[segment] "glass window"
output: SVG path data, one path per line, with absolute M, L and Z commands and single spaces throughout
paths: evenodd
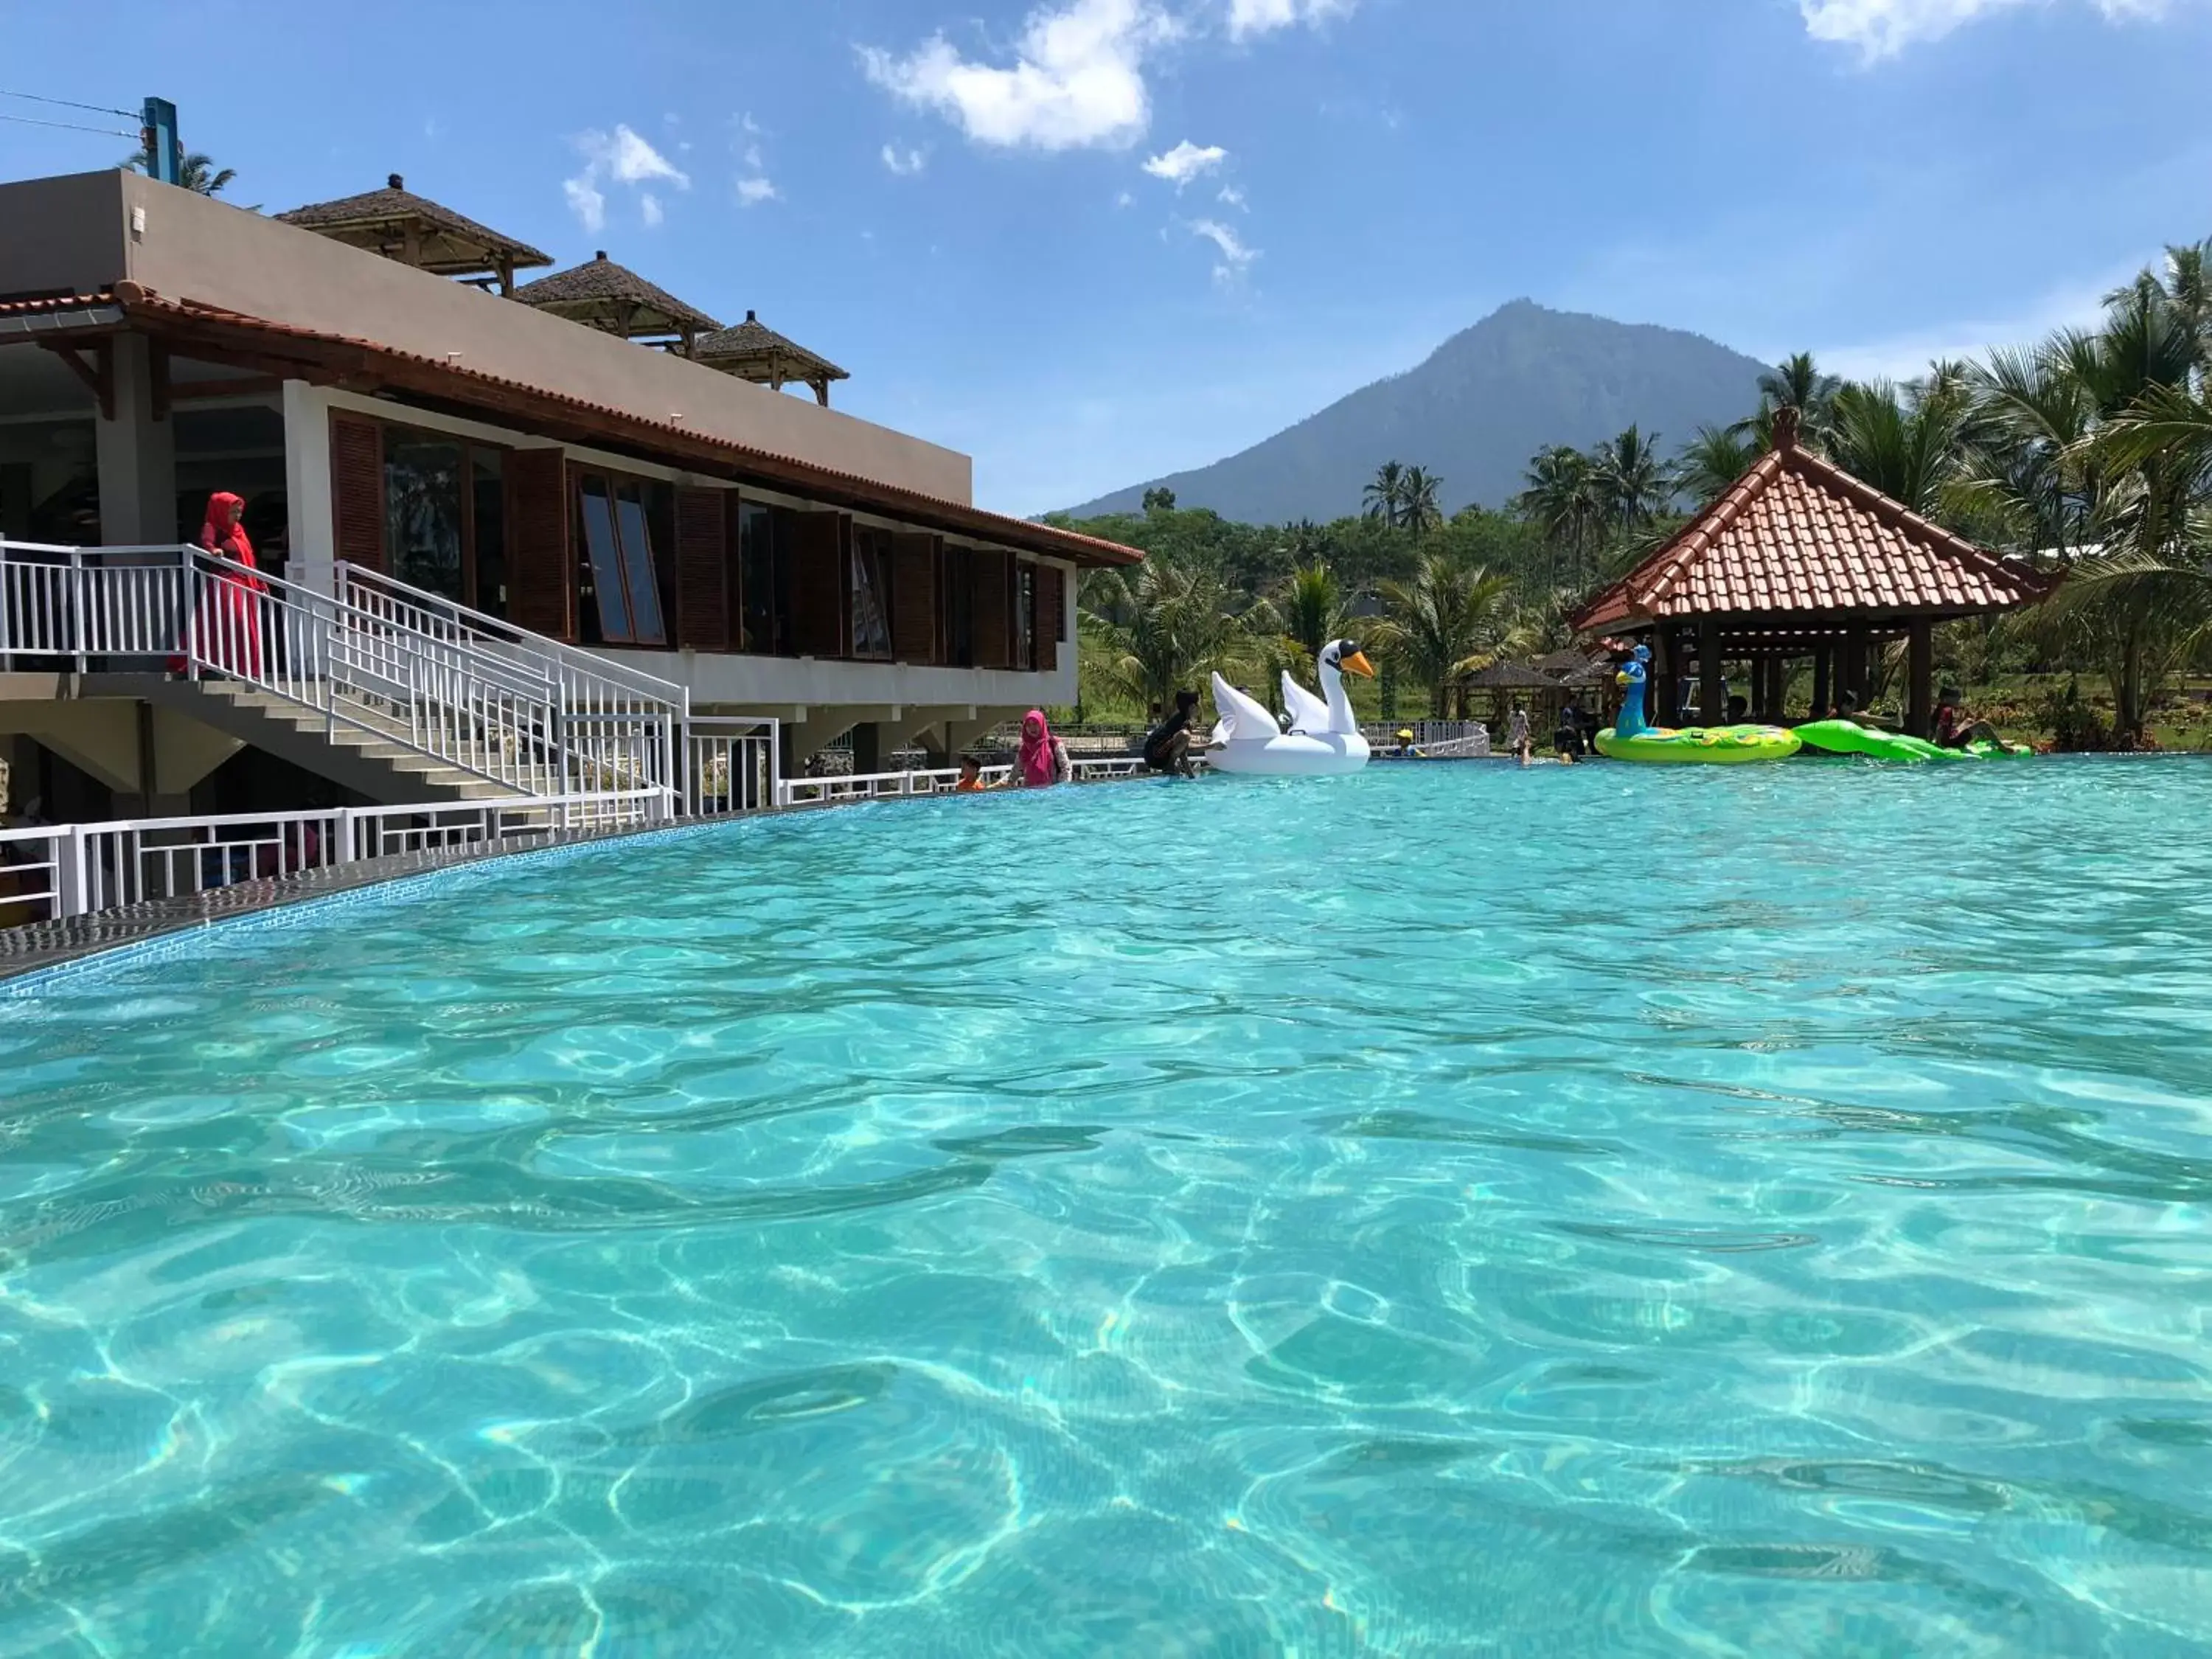
M 465 603 L 463 505 L 464 445 L 437 434 L 393 426 L 385 433 L 385 472 L 387 544 L 392 574 L 404 581 Z
M 507 614 L 502 451 L 472 447 L 470 453 L 471 486 L 472 595 L 468 601 L 477 609 L 503 619 Z
M 665 641 L 661 597 L 659 591 L 647 512 L 641 486 L 626 481 L 617 485 L 616 514 L 620 534 L 624 575 L 636 643 L 659 646 Z
M 740 577 L 743 623 L 740 648 L 746 653 L 788 656 L 796 654 L 792 590 L 796 519 L 789 509 L 748 502 L 740 508 Z
M 945 554 L 944 574 L 947 663 L 955 667 L 973 667 L 975 661 L 974 636 L 974 576 L 970 552 L 963 548 L 947 548 Z
M 1015 668 L 1025 671 L 1035 668 L 1036 611 L 1036 566 L 1024 562 L 1018 564 L 1014 625 L 1016 631 Z
M 854 532 L 852 551 L 851 615 L 853 649 L 854 658 L 888 659 L 892 653 L 889 626 L 889 539 L 878 532 L 861 527 Z
M 635 638 L 625 598 L 612 500 L 605 479 L 586 475 L 580 482 L 580 514 L 592 593 L 596 599 L 599 638 L 607 642 L 629 642 Z

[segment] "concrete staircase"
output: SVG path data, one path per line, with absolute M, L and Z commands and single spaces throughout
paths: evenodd
M 414 745 L 405 724 L 362 699 L 347 699 L 346 720 L 333 721 L 319 711 L 282 693 L 231 680 L 172 678 L 147 683 L 147 697 L 382 805 L 489 799 L 560 792 L 557 781 L 545 767 L 532 766 L 512 785 L 423 752 Z M 481 763 L 486 757 L 464 750 L 455 758 Z

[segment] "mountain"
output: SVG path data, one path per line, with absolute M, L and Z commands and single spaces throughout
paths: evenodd
M 1448 513 L 1471 503 L 1499 507 L 1523 488 L 1523 473 L 1535 452 L 1557 443 L 1587 448 L 1635 423 L 1672 454 L 1704 423 L 1724 425 L 1751 414 L 1758 404 L 1756 382 L 1767 366 L 1692 333 L 1551 310 L 1523 299 L 1445 342 L 1419 368 L 1366 386 L 1252 448 L 1206 466 L 1115 492 L 1073 510 L 1078 518 L 1139 510 L 1146 488 L 1169 488 L 1181 507 L 1210 507 L 1229 519 L 1257 523 L 1332 520 L 1362 511 L 1362 489 L 1389 459 L 1424 466 L 1443 480 L 1442 505 Z

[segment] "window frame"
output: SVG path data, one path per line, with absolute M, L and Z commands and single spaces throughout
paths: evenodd
M 596 465 L 572 464 L 571 510 L 579 530 L 582 561 L 589 562 L 593 581 L 593 602 L 600 644 L 662 651 L 672 649 L 651 526 L 652 510 L 646 494 L 658 481 Z M 611 570 L 619 588 L 624 627 L 619 635 L 610 630 L 605 597 L 609 571 L 602 569 L 599 551 L 592 543 L 592 523 L 586 504 L 588 498 L 605 501 L 607 533 L 611 542 Z M 641 582 L 658 629 L 657 637 L 646 637 L 637 597 Z M 633 511 L 641 544 L 633 550 L 629 531 L 625 526 L 625 507 Z

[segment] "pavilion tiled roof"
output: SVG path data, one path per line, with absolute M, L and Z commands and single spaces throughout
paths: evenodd
M 779 362 L 785 366 L 787 379 L 803 381 L 817 376 L 830 380 L 850 379 L 847 371 L 759 322 L 754 311 L 748 310 L 744 323 L 700 337 L 696 347 L 696 360 L 715 368 L 734 368 L 742 363 Z
M 517 269 L 551 265 L 551 257 L 526 243 L 491 229 L 434 201 L 405 190 L 401 174 L 392 173 L 385 188 L 328 202 L 311 204 L 273 216 L 277 221 L 356 243 L 397 239 L 409 219 L 418 221 L 427 235 L 422 268 L 439 274 L 471 274 L 490 269 L 501 254 Z
M 1683 528 L 1670 542 L 1587 605 L 1573 621 L 1581 633 L 1721 614 L 1752 620 L 1763 614 L 1849 613 L 1861 617 L 1960 617 L 2005 611 L 2044 596 L 2051 584 L 2045 575 L 1994 554 L 1917 514 L 1826 459 L 1797 447 L 1794 422 L 1777 421 L 1777 447 L 1760 458 L 1738 483 Z
M 636 314 L 630 333 L 711 332 L 722 327 L 716 319 L 690 306 L 607 256 L 603 249 L 589 262 L 523 285 L 514 295 L 517 300 L 580 321 L 592 321 L 601 312 L 611 317 L 621 307 L 634 307 Z

